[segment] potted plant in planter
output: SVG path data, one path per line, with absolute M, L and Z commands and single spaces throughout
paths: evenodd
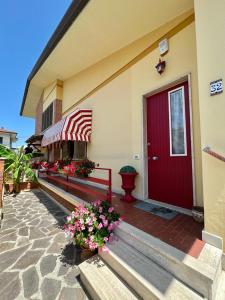
M 98 249 L 104 249 L 106 242 L 111 242 L 113 239 L 113 230 L 118 226 L 120 221 L 120 217 L 118 213 L 114 211 L 114 207 L 113 209 L 107 201 L 101 201 L 97 200 L 92 204 L 76 207 L 74 211 L 67 217 L 67 221 L 64 227 L 64 231 L 66 236 L 69 240 L 69 242 L 75 244 L 75 249 L 81 252 L 85 258 L 92 256 L 94 252 Z
M 95 167 L 95 163 L 92 161 L 88 159 L 84 159 L 77 167 L 75 171 L 75 174 L 79 177 L 83 177 L 87 178 L 91 172 L 92 172 Z
M 4 183 L 9 185 L 8 186 L 9 192 L 10 190 L 10 185 L 13 185 L 13 190 L 16 194 L 17 193 L 22 189 L 31 188 L 29 187 L 33 184 L 31 183 L 37 183 L 37 178 L 32 168 L 31 162 L 32 154 L 25 154 L 24 152 L 24 148 L 22 147 L 14 151 L 5 147 L 1 145 L 0 146 L 0 157 L 4 157 L 5 159 L 4 178 Z
M 129 203 L 135 201 L 135 199 L 132 195 L 132 192 L 135 188 L 135 179 L 138 174 L 133 166 L 125 166 L 121 168 L 119 174 L 121 175 L 122 181 L 122 186 L 120 186 L 124 189 L 125 193 L 125 195 L 120 199 L 122 200 Z
M 197 221 L 199 223 L 203 223 L 204 221 L 204 208 L 200 206 L 193 206 L 192 209 L 192 215 L 195 221 Z

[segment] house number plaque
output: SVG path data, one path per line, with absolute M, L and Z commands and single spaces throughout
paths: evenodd
M 223 91 L 223 84 L 222 79 L 217 80 L 212 82 L 210 82 L 210 96 L 211 96 L 222 93 Z

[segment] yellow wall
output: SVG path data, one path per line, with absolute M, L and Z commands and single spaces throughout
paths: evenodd
M 225 51 L 225 41 L 223 37 L 223 31 L 225 27 L 225 20 L 224 16 L 225 6 L 225 2 L 222 0 L 213 1 L 209 0 L 195 0 L 196 22 L 197 49 L 198 63 L 199 96 L 200 106 L 202 146 L 208 145 L 215 151 L 225 155 L 225 135 L 224 131 L 225 125 L 225 95 L 224 93 L 210 97 L 209 92 L 209 86 L 210 82 L 221 78 L 225 81 L 225 61 L 223 58 Z M 202 156 L 203 174 L 203 185 L 204 195 L 205 217 L 205 231 L 222 236 L 225 240 L 225 228 L 224 224 L 225 216 L 225 164 L 206 154 Z
M 57 99 L 62 100 L 63 94 L 63 83 L 59 80 L 57 80 L 44 89 L 43 96 L 43 111 L 45 111 L 45 110 L 53 101 Z
M 140 175 L 137 181 L 136 195 L 140 198 L 145 198 L 143 186 L 144 179 L 143 176 L 144 171 L 143 152 L 143 117 L 142 98 L 146 93 L 163 86 L 173 81 L 186 74 L 191 73 L 191 83 L 192 93 L 195 154 L 196 192 L 198 204 L 202 204 L 201 164 L 199 121 L 196 60 L 195 29 L 194 23 L 192 23 L 169 40 L 169 53 L 164 57 L 167 62 L 167 67 L 165 73 L 161 76 L 155 71 L 155 66 L 159 58 L 159 52 L 157 48 L 116 78 L 93 94 L 80 104 L 79 107 L 89 108 L 93 108 L 93 128 L 92 141 L 88 147 L 88 154 L 89 158 L 99 163 L 103 167 L 109 167 L 113 169 L 113 187 L 119 191 L 121 182 L 118 172 L 123 165 L 128 164 L 135 166 Z M 147 36 L 105 60 L 75 76 L 63 82 L 63 113 L 67 114 L 69 109 L 80 99 L 117 70 L 148 45 L 168 31 L 169 27 L 164 27 L 155 32 Z M 140 160 L 133 160 L 133 154 L 140 154 Z M 174 24 L 170 23 L 171 29 Z

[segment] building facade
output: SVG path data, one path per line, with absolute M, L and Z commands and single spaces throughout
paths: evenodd
M 13 142 L 14 144 L 17 140 L 17 133 L 13 131 L 5 129 L 6 128 L 1 127 L 0 130 L 0 144 L 5 146 L 11 149 L 15 148 L 13 146 Z
M 22 115 L 36 118 L 36 134 L 44 134 L 45 150 L 50 161 L 64 158 L 81 159 L 86 156 L 102 166 L 113 170 L 113 191 L 121 193 L 121 180 L 118 174 L 121 167 L 128 165 L 135 167 L 138 173 L 135 195 L 140 200 L 151 199 L 164 203 L 190 210 L 193 205 L 203 206 L 205 211 L 205 226 L 203 237 L 206 241 L 224 249 L 223 242 L 225 235 L 225 145 L 224 126 L 225 99 L 221 84 L 225 78 L 225 67 L 221 55 L 225 49 L 225 43 L 219 32 L 225 28 L 225 1 L 178 0 L 164 1 L 143 0 L 141 6 L 139 1 L 82 1 L 72 5 L 57 29 L 28 78 L 21 110 Z M 84 114 L 91 110 L 91 119 L 88 124 Z M 165 69 L 160 75 L 157 66 Z M 75 118 L 82 121 L 72 123 Z

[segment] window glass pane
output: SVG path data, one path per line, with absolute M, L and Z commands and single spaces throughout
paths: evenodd
M 170 100 L 170 131 L 171 139 L 170 137 L 171 149 L 171 154 L 174 155 L 185 155 L 186 153 L 186 149 L 185 122 L 185 116 L 184 105 L 183 88 L 176 90 L 169 93 L 170 97 L 169 102 Z
M 74 159 L 82 159 L 86 158 L 86 142 L 85 142 L 78 141 L 74 142 Z
M 0 144 L 3 144 L 3 137 L 0 137 Z
M 53 115 L 53 104 L 52 102 L 44 112 L 43 111 L 42 118 L 42 131 L 46 129 L 50 126 L 52 125 Z

